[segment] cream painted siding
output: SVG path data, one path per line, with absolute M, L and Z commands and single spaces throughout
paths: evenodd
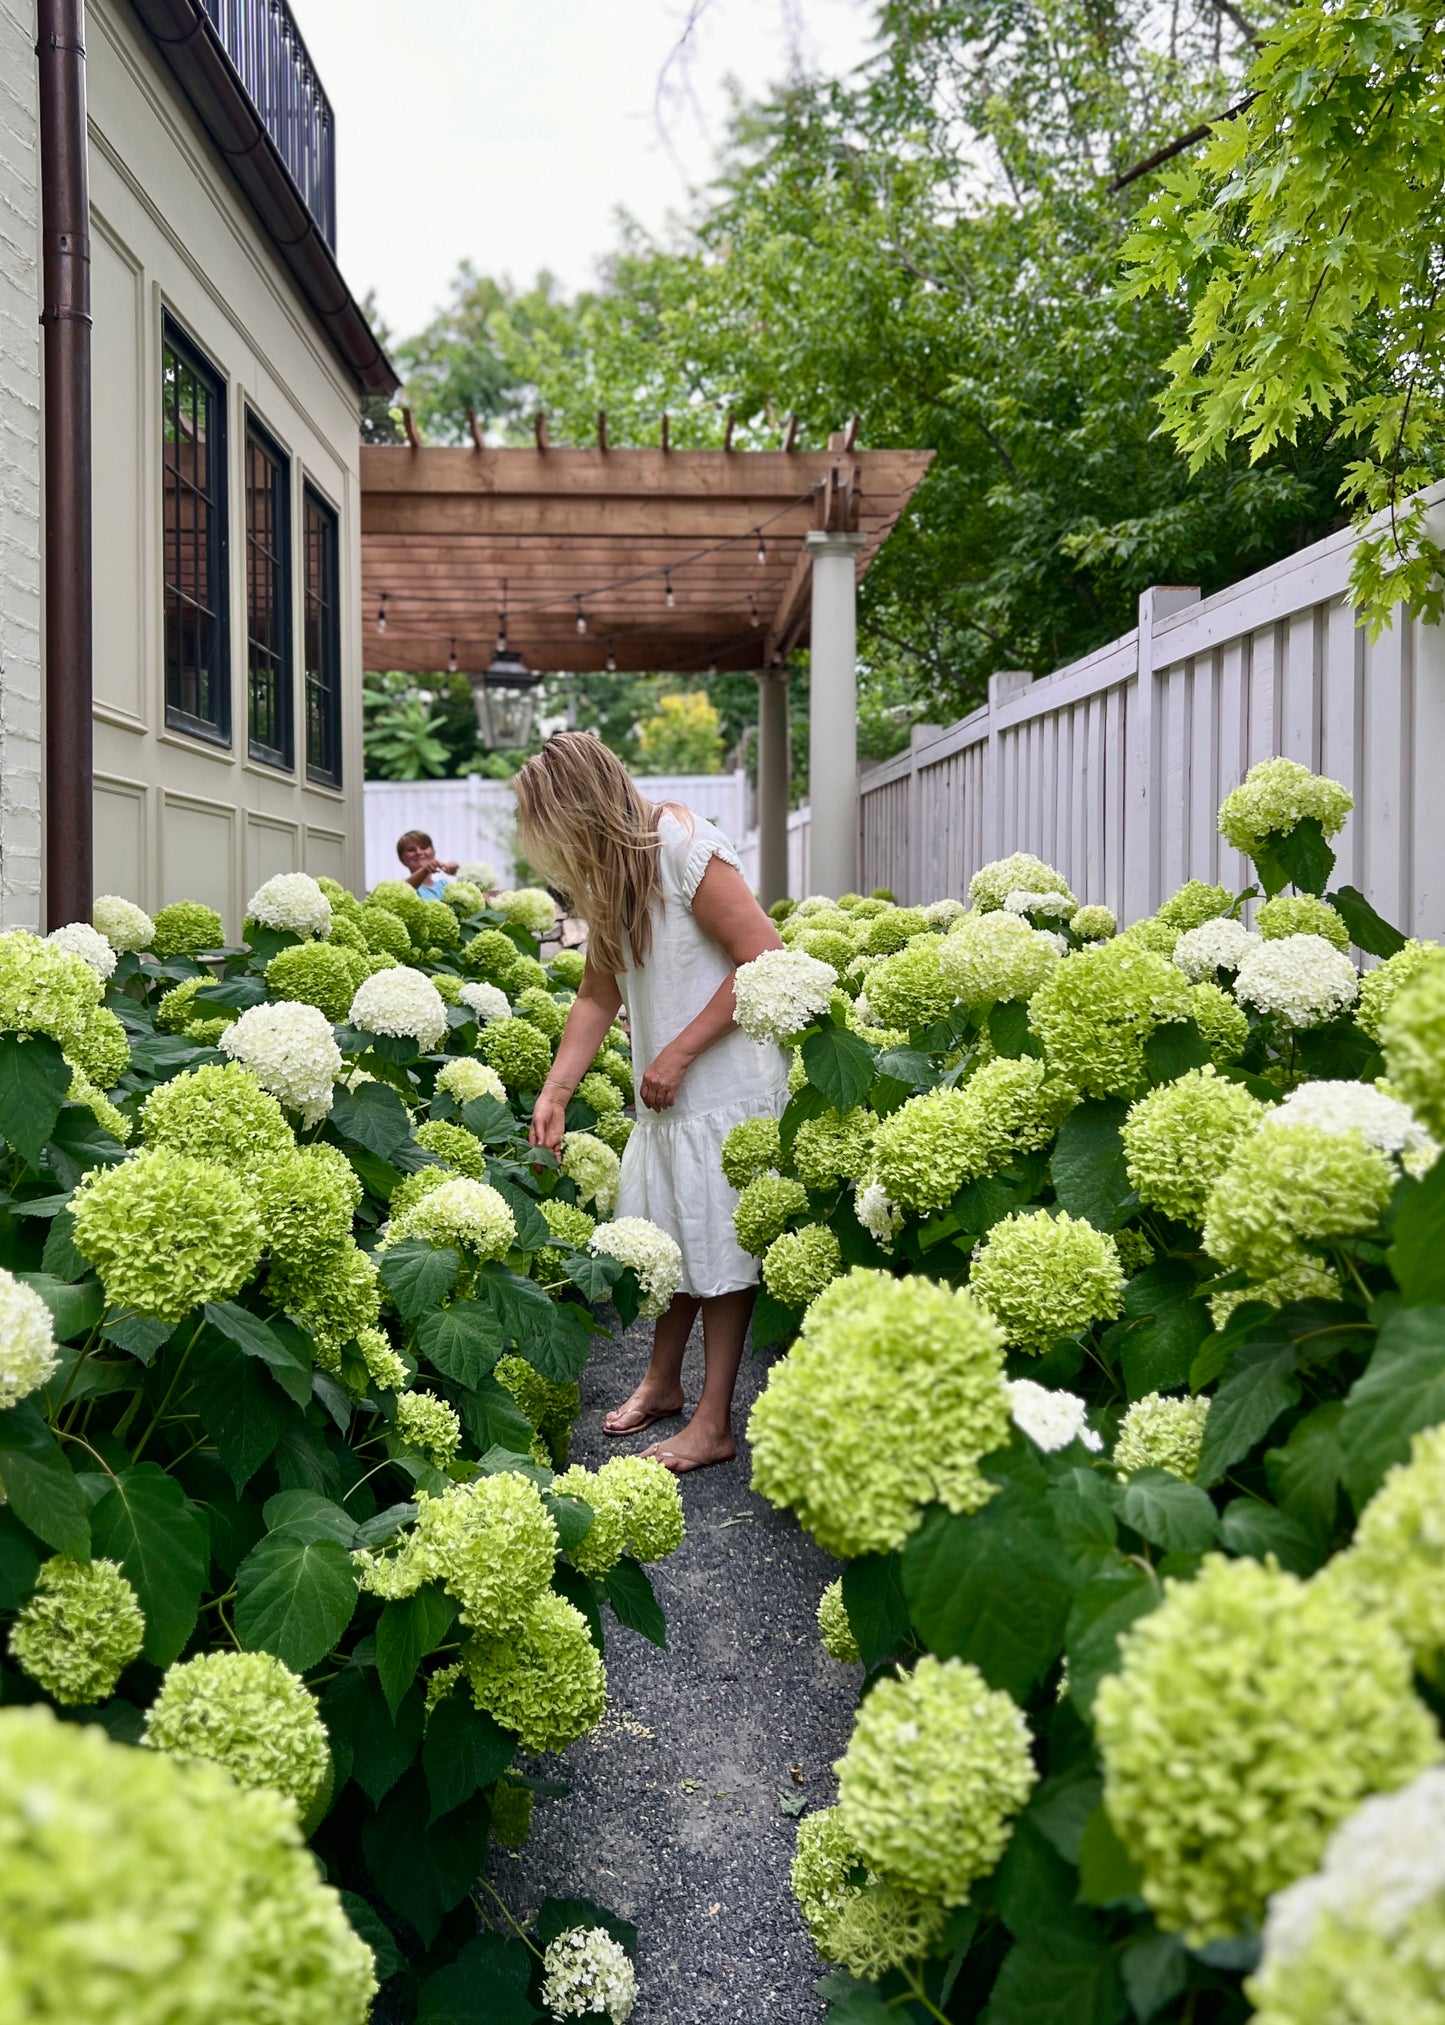
M 273 872 L 301 869 L 355 883 L 362 861 L 358 395 L 124 0 L 94 0 L 87 14 L 94 331 L 95 884 L 155 907 L 185 897 L 218 907 L 231 933 L 238 932 L 247 895 Z M 166 725 L 163 656 L 161 345 L 163 315 L 169 315 L 226 382 L 231 744 L 220 748 Z M 246 565 L 243 448 L 249 413 L 289 457 L 293 772 L 247 758 Z M 308 482 L 339 514 L 342 791 L 306 781 L 302 680 L 302 492 Z

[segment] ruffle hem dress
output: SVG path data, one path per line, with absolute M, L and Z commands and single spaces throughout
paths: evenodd
M 687 1070 L 672 1109 L 655 1112 L 637 1098 L 637 1123 L 622 1156 L 621 1183 L 615 1215 L 647 1217 L 674 1238 L 682 1252 L 683 1290 L 703 1299 L 754 1285 L 759 1262 L 738 1245 L 731 1216 L 738 1197 L 721 1170 L 721 1147 L 730 1128 L 748 1117 L 780 1115 L 788 1099 L 786 1054 L 776 1043 L 758 1044 L 736 1029 L 697 1058 Z M 719 829 L 700 817 L 687 822 L 665 810 L 659 818 L 661 901 L 654 909 L 652 943 L 645 965 L 634 965 L 625 937 L 626 971 L 618 981 L 629 1016 L 634 1074 L 639 1087 L 647 1066 L 696 1017 L 735 968 L 727 955 L 694 921 L 691 902 L 713 856 L 741 870 L 737 854 Z

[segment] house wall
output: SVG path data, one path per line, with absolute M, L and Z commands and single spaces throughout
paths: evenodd
M 0 927 L 35 927 L 39 923 L 41 892 L 41 786 L 42 720 L 40 508 L 41 496 L 41 342 L 39 326 L 39 169 L 33 0 L 0 0 Z
M 301 869 L 357 884 L 362 870 L 359 437 L 357 391 L 290 282 L 152 46 L 122 0 L 91 0 L 87 30 L 94 334 L 95 876 L 97 891 L 118 891 L 152 909 L 182 897 L 204 900 L 238 932 L 247 895 L 273 872 Z M 169 314 L 227 381 L 231 743 L 225 750 L 165 724 L 163 655 L 161 346 L 163 312 Z M 287 772 L 248 759 L 243 445 L 248 410 L 290 456 L 295 771 Z M 302 701 L 302 487 L 307 480 L 339 513 L 342 790 L 306 781 Z

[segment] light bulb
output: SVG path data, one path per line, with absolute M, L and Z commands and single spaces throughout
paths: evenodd
M 675 608 L 675 597 L 670 577 L 670 571 L 665 570 L 666 593 L 665 597 L 666 607 L 669 611 Z
M 451 643 L 448 665 L 448 672 L 453 673 L 457 672 L 458 666 L 458 659 L 454 638 Z
M 750 598 L 750 624 L 752 628 L 757 628 L 760 624 L 760 619 L 755 600 Z
M 608 672 L 616 672 L 617 665 L 615 655 L 611 641 L 609 639 L 606 661 L 606 667 Z
M 579 635 L 585 635 L 587 631 L 587 622 L 579 599 L 577 603 L 576 630 Z
M 765 565 L 767 560 L 766 545 L 760 528 L 756 530 L 758 537 L 758 545 L 756 555 L 758 565 Z

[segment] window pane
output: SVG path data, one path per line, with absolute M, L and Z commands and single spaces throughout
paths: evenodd
M 304 619 L 306 760 L 309 777 L 333 785 L 340 786 L 340 697 L 339 618 L 337 598 L 338 554 L 338 522 L 330 507 L 308 490 L 305 501 L 304 559 L 305 563 L 305 608 Z
M 220 378 L 167 321 L 162 346 L 162 429 L 165 694 L 168 720 L 221 740 L 229 737 L 226 707 L 225 514 L 224 386 Z
M 288 510 L 289 462 L 253 422 L 248 428 L 246 453 L 249 740 L 252 757 L 288 767 L 292 760 Z

